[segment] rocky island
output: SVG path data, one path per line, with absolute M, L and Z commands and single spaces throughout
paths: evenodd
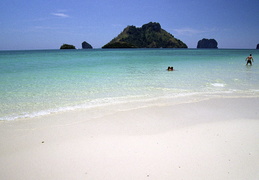
M 198 41 L 197 48 L 213 48 L 217 49 L 218 47 L 217 48 L 218 43 L 217 42 L 215 39 L 207 39 L 203 38 L 203 39 Z
M 175 38 L 175 37 L 163 29 L 161 27 L 159 23 L 155 23 L 151 22 L 147 24 L 144 24 L 142 27 L 138 28 L 134 26 L 128 26 L 116 37 L 108 43 L 101 48 L 188 48 L 187 45 L 180 40 Z
M 76 49 L 74 45 L 64 44 L 59 48 L 62 49 Z
M 259 49 L 259 45 L 258 43 L 256 49 Z
M 93 48 L 90 44 L 85 41 L 82 43 L 82 49 L 93 49 Z

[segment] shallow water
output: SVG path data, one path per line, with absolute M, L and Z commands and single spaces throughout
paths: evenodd
M 102 105 L 132 101 L 145 101 L 150 99 L 169 98 L 173 98 L 201 94 L 210 96 L 215 94 L 226 95 L 232 94 L 239 95 L 259 96 L 259 66 L 257 62 L 259 55 L 259 50 L 247 50 L 215 49 L 211 50 L 189 49 L 121 49 L 109 50 L 95 49 L 93 50 L 56 50 L 22 51 L 0 51 L 0 120 L 11 120 L 19 118 L 39 116 L 55 112 L 71 110 L 81 108 L 87 108 Z M 252 52 L 256 62 L 251 66 L 245 66 L 245 58 Z M 167 66 L 173 66 L 176 71 L 167 71 Z

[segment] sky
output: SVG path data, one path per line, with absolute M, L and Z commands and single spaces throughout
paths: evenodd
M 0 50 L 21 50 L 44 49 L 59 49 L 61 45 L 65 43 L 74 45 L 77 48 L 81 48 L 81 44 L 84 40 L 96 48 L 100 48 L 113 39 L 129 25 L 133 25 L 139 27 L 150 22 L 158 22 L 164 30 L 172 34 L 176 38 L 186 43 L 189 48 L 196 48 L 198 41 L 204 38 L 217 40 L 219 49 L 220 48 L 255 49 L 257 44 L 259 44 L 259 0 L 43 0 L 1 0 L 0 5 Z

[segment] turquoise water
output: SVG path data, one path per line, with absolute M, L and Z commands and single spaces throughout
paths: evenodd
M 224 49 L 212 50 L 186 49 L 129 49 L 109 50 L 95 49 L 93 50 L 61 50 L 17 51 L 0 51 L 0 120 L 13 120 L 19 118 L 31 117 L 81 108 L 87 108 L 102 105 L 108 105 L 112 103 L 121 103 L 129 101 L 144 101 L 149 99 L 172 98 L 201 94 L 210 96 L 215 94 L 226 95 L 230 94 L 255 96 L 259 96 L 259 50 L 228 50 Z M 252 66 L 245 66 L 245 58 L 252 52 L 255 62 Z M 176 71 L 166 71 L 168 66 L 173 66 Z

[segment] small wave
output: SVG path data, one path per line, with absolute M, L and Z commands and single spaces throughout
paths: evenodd
M 211 85 L 215 87 L 225 87 L 225 84 L 221 83 L 212 83 Z
M 195 96 L 195 100 L 204 97 L 208 98 L 209 97 L 229 95 L 230 94 L 241 96 L 244 95 L 253 95 L 257 94 L 259 90 L 247 91 L 242 91 L 235 89 L 227 90 L 223 91 L 219 89 L 217 91 L 216 89 L 213 91 L 209 90 L 199 91 L 192 91 L 180 90 L 177 92 L 169 93 L 161 95 L 153 96 L 155 95 L 140 95 L 120 97 L 115 97 L 95 99 L 81 104 L 62 107 L 45 110 L 41 110 L 37 112 L 30 112 L 0 117 L 0 121 L 10 121 L 20 119 L 32 118 L 44 116 L 52 114 L 83 109 L 88 109 L 107 106 L 111 105 L 115 105 L 127 103 L 136 103 L 140 102 L 139 106 L 152 106 L 154 102 L 158 102 L 160 100 L 166 100 L 176 102 L 176 103 L 181 102 L 182 98 Z M 214 83 L 210 85 L 217 87 L 223 87 L 226 85 L 219 83 Z M 176 99 L 180 98 L 179 101 Z M 139 107 L 134 107 L 137 108 Z
M 0 121 L 9 121 L 21 119 L 32 118 L 49 115 L 52 114 L 65 112 L 83 109 L 88 109 L 107 106 L 127 103 L 142 102 L 142 104 L 149 105 L 151 101 L 155 101 L 159 99 L 165 99 L 189 96 L 197 93 L 181 92 L 183 93 L 176 93 L 165 95 L 159 96 L 147 95 L 149 94 L 143 95 L 137 95 L 121 97 L 114 97 L 106 98 L 94 99 L 90 101 L 83 103 L 80 104 L 63 107 L 56 108 L 43 110 L 40 110 L 36 112 L 26 112 L 18 114 L 9 115 L 0 117 Z
M 26 112 L 19 114 L 15 115 L 11 115 L 2 117 L 0 117 L 0 121 L 10 121 L 19 119 L 32 118 L 48 115 L 56 113 L 71 111 L 81 109 L 87 109 L 105 106 L 109 105 L 113 105 L 123 103 L 131 102 L 140 101 L 140 99 L 146 99 L 149 97 L 145 96 L 129 96 L 125 97 L 107 98 L 96 99 L 92 100 L 85 103 L 80 104 L 76 105 L 71 105 L 71 106 L 55 108 L 46 110 L 41 110 L 37 112 Z

